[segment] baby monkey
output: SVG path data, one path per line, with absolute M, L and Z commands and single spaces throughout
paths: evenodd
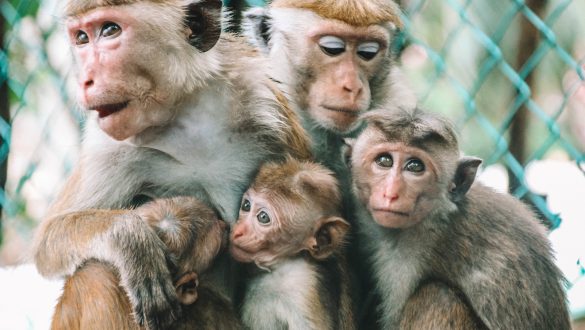
M 165 247 L 178 299 L 182 305 L 182 315 L 173 323 L 172 329 L 239 329 L 241 326 L 229 301 L 209 286 L 199 286 L 199 276 L 211 267 L 213 261 L 227 243 L 226 223 L 219 219 L 214 211 L 193 197 L 175 197 L 164 199 L 158 199 L 143 205 L 134 210 L 133 215 L 137 220 L 146 222 L 158 235 Z M 96 260 L 89 260 L 66 281 L 63 293 L 56 308 L 52 323 L 51 329 L 142 329 L 134 318 L 129 298 L 120 282 L 120 278 L 117 268 L 112 265 Z M 135 219 L 107 219 L 107 213 L 97 210 L 86 211 L 85 216 L 94 218 L 96 225 L 110 221 L 131 221 Z M 64 221 L 76 221 L 67 217 Z
M 337 181 L 331 171 L 318 164 L 289 159 L 282 163 L 268 163 L 262 166 L 255 180 L 243 197 L 238 220 L 232 230 L 230 238 L 230 252 L 237 261 L 244 263 L 245 273 L 238 299 L 241 319 L 245 326 L 252 329 L 355 329 L 354 313 L 349 294 L 349 281 L 342 248 L 349 225 L 340 215 L 341 196 Z
M 460 329 L 570 329 L 570 325 L 562 276 L 554 262 L 546 231 L 528 207 L 512 196 L 500 193 L 474 181 L 481 159 L 461 156 L 455 132 L 449 123 L 437 116 L 417 110 L 411 111 L 376 111 L 363 116 L 368 126 L 355 141 L 349 141 L 348 159 L 350 164 L 360 226 L 360 235 L 364 236 L 365 248 L 372 264 L 376 286 L 383 301 L 380 309 L 383 329 L 440 329 L 458 324 Z

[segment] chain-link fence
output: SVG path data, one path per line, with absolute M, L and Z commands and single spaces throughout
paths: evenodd
M 460 129 L 463 151 L 484 158 L 486 169 L 501 168 L 496 176 L 504 188 L 533 205 L 553 231 L 551 236 L 565 228 L 585 228 L 584 186 L 585 156 L 585 19 L 585 2 L 581 0 L 401 0 L 406 26 L 393 46 L 410 84 L 417 92 L 424 108 L 444 113 L 455 121 Z M 83 119 L 74 102 L 74 88 L 69 77 L 71 61 L 57 0 L 30 1 L 24 0 L 2 0 L 0 8 L 0 158 L 0 203 L 3 213 L 0 223 L 0 265 L 16 262 L 17 251 L 29 243 L 31 230 L 38 222 L 77 157 Z M 582 239 L 573 241 L 559 259 L 567 258 L 574 267 L 567 276 L 574 285 L 584 273 L 579 261 L 585 250 Z M 556 187 L 563 202 L 553 203 L 551 191 L 543 180 Z M 243 1 L 230 1 L 236 9 Z M 262 4 L 262 0 L 253 0 L 252 5 Z

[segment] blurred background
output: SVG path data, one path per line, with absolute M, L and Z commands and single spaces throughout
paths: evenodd
M 558 263 L 568 280 L 567 290 L 574 320 L 585 316 L 585 127 L 585 0 L 403 0 L 399 2 L 404 12 L 405 27 L 393 44 L 393 49 L 409 83 L 415 90 L 424 109 L 444 113 L 458 125 L 464 153 L 484 158 L 480 180 L 502 191 L 508 191 L 530 204 L 549 228 Z M 0 270 L 18 272 L 8 266 L 26 262 L 31 235 L 77 158 L 85 118 L 76 105 L 70 52 L 61 16 L 62 2 L 57 0 L 0 0 L 0 201 Z M 9 292 L 11 286 L 0 271 L 0 320 L 19 294 Z M 263 1 L 223 0 L 234 12 L 232 30 L 236 31 L 240 11 L 251 5 L 264 5 Z M 26 328 L 43 328 L 32 315 L 24 323 Z M 57 291 L 60 283 L 42 285 Z M 29 272 L 22 272 L 22 280 L 29 281 Z

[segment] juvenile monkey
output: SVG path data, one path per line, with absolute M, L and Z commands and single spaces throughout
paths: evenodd
M 413 111 L 372 112 L 364 116 L 367 126 L 348 151 L 362 235 L 368 239 L 363 240 L 373 266 L 377 288 L 383 301 L 381 311 L 384 329 L 406 328 L 415 321 L 422 328 L 432 328 L 437 324 L 476 324 L 467 328 L 510 329 L 570 329 L 565 293 L 562 286 L 563 276 L 555 265 L 545 229 L 530 210 L 513 196 L 499 193 L 474 181 L 481 159 L 460 156 L 457 139 L 453 129 L 445 120 L 417 109 Z M 452 319 L 446 323 L 435 309 L 445 309 L 450 303 L 455 310 L 445 312 Z M 424 317 L 435 314 L 426 325 L 421 324 Z M 425 295 L 430 300 L 438 296 L 441 300 L 424 302 Z
M 177 296 L 182 305 L 183 313 L 172 325 L 172 329 L 237 329 L 241 327 L 239 321 L 228 300 L 208 286 L 199 286 L 199 279 L 209 268 L 220 251 L 227 242 L 226 224 L 216 216 L 215 212 L 193 197 L 175 197 L 167 199 L 159 199 L 143 205 L 135 210 L 134 214 L 149 225 L 161 239 L 167 249 Z M 135 320 L 129 299 L 120 282 L 120 277 L 116 268 L 109 264 L 95 260 L 90 260 L 77 270 L 74 275 L 67 280 L 55 311 L 51 329 L 142 329 Z M 87 216 L 95 217 L 95 221 L 105 221 L 109 215 L 97 210 L 92 214 Z
M 282 159 L 286 155 L 302 158 L 310 158 L 310 142 L 295 113 L 286 105 L 286 99 L 274 88 L 263 70 L 263 60 L 241 39 L 225 34 L 221 37 L 221 0 L 67 0 L 65 20 L 78 72 L 79 102 L 89 113 L 79 161 L 36 233 L 33 255 L 37 268 L 42 275 L 52 277 L 72 275 L 89 258 L 111 263 L 118 271 L 139 322 L 154 328 L 169 326 L 179 314 L 180 306 L 168 267 L 166 251 L 159 237 L 129 209 L 148 200 L 176 196 L 194 196 L 211 206 L 228 222 L 234 222 L 237 217 L 241 195 L 248 186 L 259 166 L 263 161 Z M 230 293 L 231 273 L 224 269 L 214 278 L 225 293 Z
M 342 247 L 349 224 L 340 217 L 340 194 L 336 180 L 330 171 L 318 164 L 289 160 L 284 163 L 270 163 L 262 166 L 256 179 L 243 197 L 239 217 L 232 231 L 230 239 L 230 251 L 235 260 L 246 264 L 248 276 L 244 281 L 239 306 L 242 321 L 247 328 L 254 329 L 355 329 L 355 322 L 349 292 L 349 285 Z

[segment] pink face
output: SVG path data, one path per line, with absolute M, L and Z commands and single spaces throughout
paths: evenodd
M 238 220 L 232 230 L 230 240 L 230 252 L 236 261 L 247 263 L 254 262 L 260 265 L 270 265 L 276 260 L 293 256 L 303 249 L 305 240 L 309 236 L 313 223 L 306 219 L 307 215 L 302 212 L 296 214 L 299 218 L 308 221 L 299 221 L 294 228 L 287 229 L 282 227 L 293 225 L 288 221 L 284 221 L 276 212 L 270 201 L 262 194 L 250 189 L 244 194 Z M 287 234 L 294 231 L 294 235 Z
M 389 32 L 380 26 L 356 27 L 341 23 L 329 21 L 308 32 L 309 60 L 313 63 L 315 76 L 308 92 L 308 107 L 310 116 L 327 128 L 342 133 L 347 132 L 353 128 L 359 115 L 370 108 L 371 98 L 370 80 L 379 72 L 387 51 L 389 40 Z
M 405 228 L 416 225 L 424 219 L 429 210 L 433 208 L 433 197 L 439 193 L 436 170 L 433 160 L 422 150 L 399 143 L 388 142 L 374 136 L 368 136 L 357 140 L 352 156 L 352 168 L 355 184 L 359 191 L 359 199 L 367 207 L 375 221 L 381 226 L 389 228 Z
M 156 66 L 160 50 L 156 49 L 158 42 L 149 35 L 149 30 L 134 17 L 129 7 L 118 6 L 114 8 L 98 8 L 78 17 L 73 17 L 68 20 L 67 29 L 79 69 L 79 100 L 85 109 L 98 112 L 98 122 L 101 129 L 116 140 L 123 140 L 140 133 L 146 128 L 159 124 L 171 118 L 172 114 L 168 109 L 168 92 L 160 87 L 165 85 Z

